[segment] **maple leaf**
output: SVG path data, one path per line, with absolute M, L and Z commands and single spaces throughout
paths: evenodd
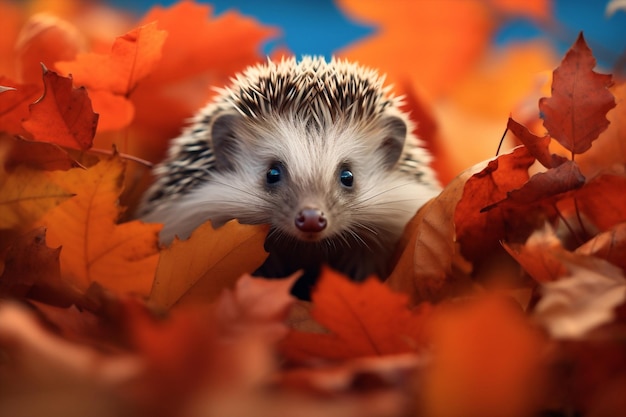
M 94 137 L 99 116 L 93 112 L 89 98 L 84 87 L 76 88 L 72 87 L 72 79 L 60 76 L 56 73 L 43 67 L 44 94 L 37 102 L 29 106 L 30 114 L 22 123 L 23 127 L 38 141 L 55 143 L 59 145 L 82 150 L 90 149 Z
M 422 335 L 424 323 L 430 312 L 430 306 L 422 305 L 413 311 L 407 307 L 408 297 L 404 294 L 392 292 L 387 286 L 373 277 L 361 283 L 350 282 L 348 278 L 325 268 L 312 294 L 313 305 L 312 318 L 327 328 L 330 334 L 307 333 L 291 331 L 282 344 L 282 351 L 290 360 L 305 361 L 319 358 L 334 360 L 412 352 L 418 352 L 423 346 L 424 341 Z
M 616 105 L 614 97 L 608 89 L 613 84 L 611 75 L 599 74 L 593 71 L 596 62 L 581 33 L 575 43 L 567 53 L 561 64 L 553 73 L 552 94 L 551 98 L 542 98 L 539 102 L 539 106 L 545 126 L 551 136 L 574 154 L 582 153 L 591 147 L 592 143 L 608 126 L 609 122 L 606 118 L 606 113 Z
M 83 85 L 94 90 L 105 90 L 119 95 L 128 97 L 142 79 L 151 73 L 161 58 L 161 49 L 167 35 L 166 31 L 158 30 L 156 21 L 134 29 L 116 39 L 112 46 L 110 54 L 105 55 L 93 53 L 78 54 L 74 61 L 57 62 L 56 65 L 59 70 L 67 74 L 72 74 L 76 84 Z
M 54 246 L 62 246 L 61 259 L 61 270 L 64 278 L 79 288 L 85 289 L 93 282 L 97 282 L 109 289 L 118 293 L 135 292 L 146 295 L 149 293 L 158 260 L 158 232 L 162 226 L 155 224 L 143 224 L 138 221 L 116 224 L 122 210 L 116 203 L 120 195 L 124 169 L 124 164 L 117 155 L 103 160 L 89 169 L 76 169 L 50 174 L 56 183 L 74 192 L 76 196 L 46 213 L 39 223 L 46 226 L 48 230 L 48 240 Z
M 18 167 L 11 172 L 0 170 L 0 228 L 24 230 L 29 227 L 51 209 L 66 200 L 74 196 L 74 193 L 67 188 L 57 184 L 53 181 L 49 173 L 24 167 Z
M 243 226 L 234 220 L 217 229 L 213 229 L 209 221 L 195 230 L 189 239 L 185 240 L 176 239 L 169 248 L 161 252 L 154 282 L 150 296 L 151 301 L 165 307 L 192 302 L 210 302 L 215 300 L 224 289 L 231 287 L 242 274 L 252 272 L 262 264 L 268 255 L 262 247 L 268 230 L 267 226 Z

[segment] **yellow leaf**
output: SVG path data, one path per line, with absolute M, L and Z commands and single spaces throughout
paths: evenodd
M 14 229 L 25 230 L 49 210 L 72 196 L 71 192 L 51 181 L 48 172 L 22 167 L 18 167 L 11 172 L 0 171 L 0 229 Z
M 166 307 L 188 303 L 214 301 L 225 288 L 232 288 L 235 282 L 242 274 L 252 272 L 260 266 L 268 255 L 262 248 L 268 230 L 268 226 L 244 226 L 235 221 L 230 221 L 218 229 L 213 229 L 211 223 L 207 222 L 194 231 L 189 239 L 184 241 L 176 239 L 170 247 L 161 253 L 155 279 L 150 298 L 153 302 Z
M 75 197 L 50 211 L 43 217 L 40 223 L 47 227 L 50 246 L 62 246 L 61 257 L 61 269 L 63 277 L 85 290 L 91 283 L 96 282 L 117 293 L 137 293 L 147 295 L 151 287 L 158 259 L 158 233 L 162 225 L 152 224 L 142 224 L 139 220 L 117 225 L 116 222 L 122 210 L 117 203 L 122 187 L 124 164 L 116 155 L 86 170 L 74 169 L 64 172 L 55 172 L 54 178 L 58 185 L 62 186 L 76 193 Z

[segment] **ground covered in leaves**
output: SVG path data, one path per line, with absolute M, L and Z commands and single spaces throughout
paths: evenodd
M 504 73 L 488 87 L 477 62 L 484 53 L 496 16 L 519 13 L 546 20 L 546 8 L 497 1 L 477 14 L 482 2 L 461 2 L 453 25 L 421 25 L 444 46 L 449 40 L 441 32 L 467 41 L 431 65 L 415 69 L 411 60 L 398 60 L 387 70 L 419 123 L 418 132 L 432 148 L 445 189 L 415 215 L 398 247 L 392 273 L 384 282 L 373 277 L 358 285 L 326 268 L 307 303 L 288 294 L 295 279 L 263 280 L 246 275 L 263 263 L 266 226 L 244 226 L 232 221 L 218 230 L 204 224 L 188 239 L 160 248 L 157 237 L 161 226 L 134 221 L 131 214 L 148 183 L 150 163 L 158 161 L 186 118 L 210 98 L 209 85 L 223 85 L 234 72 L 260 60 L 258 45 L 278 32 L 235 12 L 212 18 L 209 6 L 184 1 L 167 8 L 156 7 L 138 22 L 117 12 L 78 2 L 54 15 L 0 3 L 5 22 L 0 87 L 0 415 L 15 416 L 273 416 L 277 415 L 378 416 L 531 416 L 540 414 L 606 416 L 626 415 L 626 103 L 626 87 L 618 77 L 596 72 L 594 56 L 581 34 L 559 64 L 546 59 L 534 65 L 552 73 L 543 87 L 531 89 L 524 65 Z M 463 137 L 472 139 L 472 124 L 460 126 L 460 110 L 477 89 L 496 88 L 508 78 L 510 84 L 529 88 L 526 95 L 506 90 L 495 104 L 512 117 L 497 117 L 497 125 L 506 133 L 507 150 L 499 156 L 469 167 L 459 155 L 475 145 L 494 152 L 500 136 L 458 146 Z M 401 39 L 412 26 L 389 8 L 343 0 L 345 12 L 376 19 L 388 30 L 340 53 L 373 65 L 389 61 L 387 45 Z M 533 49 L 514 52 L 511 63 L 541 54 Z M 434 11 L 423 9 L 415 15 L 432 23 Z M 460 78 L 455 94 L 450 92 L 451 81 Z

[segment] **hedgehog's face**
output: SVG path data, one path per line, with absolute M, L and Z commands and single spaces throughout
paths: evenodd
M 409 196 L 416 181 L 394 168 L 402 152 L 407 134 L 407 125 L 402 118 L 394 116 L 384 117 L 368 122 L 343 121 L 323 128 L 312 128 L 311 124 L 293 117 L 275 117 L 271 121 L 246 118 L 235 115 L 233 120 L 223 119 L 230 125 L 218 124 L 213 130 L 214 150 L 223 170 L 230 170 L 247 181 L 247 185 L 238 185 L 258 197 L 254 219 L 238 215 L 243 222 L 266 222 L 272 224 L 274 236 L 278 239 L 318 242 L 340 241 L 347 244 L 367 245 L 371 242 L 382 241 L 388 233 L 397 236 L 418 205 L 418 200 Z

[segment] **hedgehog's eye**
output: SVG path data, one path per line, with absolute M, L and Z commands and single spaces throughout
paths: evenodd
M 345 168 L 340 171 L 340 183 L 346 187 L 351 187 L 353 186 L 354 178 L 353 172 Z
M 279 182 L 281 180 L 282 176 L 282 166 L 278 163 L 273 163 L 269 168 L 266 173 L 266 180 L 267 184 L 275 184 Z

